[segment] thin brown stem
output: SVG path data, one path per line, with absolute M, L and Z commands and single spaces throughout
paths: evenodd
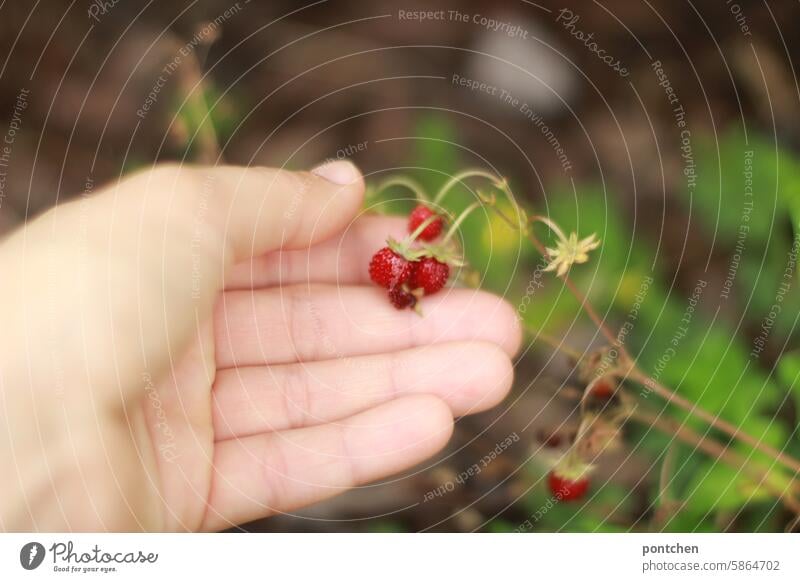
M 601 332 L 611 344 L 615 346 L 619 344 L 617 336 L 603 321 L 589 301 L 587 296 L 575 285 L 568 275 L 563 275 L 562 279 L 568 289 L 580 303 L 582 308 Z M 543 256 L 547 257 L 548 253 L 545 247 L 532 231 L 525 229 L 520 231 Z M 495 205 L 489 204 L 493 211 L 505 222 L 511 227 L 519 231 L 519 227 L 517 223 L 499 208 Z M 620 350 L 623 355 L 629 359 L 629 356 L 623 345 L 619 345 Z
M 178 73 L 178 80 L 180 88 L 185 97 L 184 107 L 194 107 L 203 112 L 203 117 L 197 130 L 197 161 L 204 164 L 212 164 L 219 163 L 222 159 L 218 136 L 213 121 L 206 99 L 206 84 L 201 61 L 193 53 L 188 55 Z M 217 37 L 213 35 L 203 46 L 208 49 Z M 173 39 L 173 44 L 180 46 L 178 39 Z
M 612 345 L 617 346 L 624 357 L 630 359 L 625 347 L 618 342 L 617 334 L 614 334 L 608 326 L 603 321 L 597 313 L 585 294 L 579 290 L 572 280 L 565 274 L 563 280 L 569 290 L 581 304 L 581 306 L 600 331 Z
M 651 390 L 667 401 L 687 411 L 733 438 L 737 439 L 775 459 L 789 469 L 796 475 L 800 475 L 800 462 L 749 434 L 732 424 L 710 413 L 687 399 L 682 397 L 645 374 L 636 366 L 627 374 L 628 378 Z
M 768 475 L 756 469 L 753 462 L 745 458 L 740 454 L 712 439 L 700 434 L 688 427 L 669 418 L 664 418 L 636 407 L 630 414 L 629 418 L 644 424 L 668 435 L 672 436 L 685 443 L 696 447 L 715 459 L 726 464 L 736 470 L 745 472 L 756 485 L 764 488 L 781 500 L 786 507 L 796 514 L 800 514 L 800 502 L 788 490 L 782 490 L 769 480 Z

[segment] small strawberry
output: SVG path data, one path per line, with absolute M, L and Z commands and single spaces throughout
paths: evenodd
M 550 491 L 558 500 L 567 501 L 575 501 L 579 500 L 585 496 L 589 488 L 590 483 L 589 477 L 585 475 L 573 478 L 569 476 L 562 474 L 554 470 L 549 473 L 548 478 L 548 484 Z
M 411 275 L 409 281 L 409 287 L 413 289 L 422 289 L 425 295 L 430 295 L 435 293 L 442 289 L 448 280 L 450 272 L 450 268 L 448 264 L 439 261 L 432 257 L 424 257 L 414 263 Z
M 369 272 L 371 280 L 381 286 L 388 289 L 398 287 L 408 280 L 412 273 L 412 266 L 410 262 L 400 254 L 393 250 L 387 246 L 381 249 L 374 254 L 369 265 Z
M 401 310 L 407 308 L 415 308 L 417 301 L 417 297 L 412 293 L 406 290 L 403 285 L 390 287 L 388 294 L 390 300 L 394 307 Z
M 438 215 L 427 206 L 423 204 L 419 204 L 414 209 L 409 216 L 409 220 L 408 227 L 409 233 L 414 233 L 419 226 L 424 222 L 431 217 L 437 217 L 431 222 L 419 233 L 418 238 L 420 240 L 429 242 L 434 240 L 441 234 L 444 225 L 444 221 L 442 217 Z

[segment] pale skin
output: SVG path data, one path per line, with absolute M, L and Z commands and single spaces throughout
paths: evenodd
M 338 161 L 306 174 L 265 168 L 160 166 L 133 175 L 35 218 L 0 242 L 0 472 L 3 476 L 0 531 L 107 531 L 170 530 L 213 531 L 306 506 L 349 489 L 413 468 L 442 449 L 451 436 L 454 418 L 496 406 L 510 389 L 513 372 L 511 360 L 521 344 L 515 309 L 492 294 L 466 289 L 449 289 L 422 301 L 423 316 L 394 309 L 367 275 L 368 260 L 388 235 L 403 236 L 404 220 L 362 214 L 364 181 L 354 165 Z

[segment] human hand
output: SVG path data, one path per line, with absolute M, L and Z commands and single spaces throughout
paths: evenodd
M 513 369 L 509 358 L 519 349 L 520 333 L 513 309 L 499 298 L 476 290 L 452 289 L 421 301 L 425 316 L 393 309 L 382 290 L 369 284 L 366 265 L 388 235 L 403 236 L 404 220 L 359 215 L 364 182 L 352 163 L 334 162 L 307 174 L 261 168 L 161 166 L 139 173 L 93 195 L 53 208 L 0 244 L 0 425 L 0 466 L 5 482 L 0 500 L 0 528 L 7 530 L 216 530 L 302 506 L 415 465 L 443 447 L 451 434 L 453 417 L 479 411 L 498 403 L 510 388 Z

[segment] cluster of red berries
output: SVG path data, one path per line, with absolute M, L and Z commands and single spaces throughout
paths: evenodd
M 369 265 L 369 274 L 373 282 L 387 289 L 390 301 L 397 309 L 414 308 L 420 296 L 434 294 L 443 288 L 449 279 L 450 265 L 430 255 L 405 252 L 403 245 L 390 241 L 389 246 L 383 247 L 374 254 Z M 424 204 L 419 204 L 412 212 L 409 217 L 408 229 L 411 234 L 416 233 L 416 241 L 433 242 L 441 235 L 445 220 Z M 419 230 L 426 221 L 426 226 Z

